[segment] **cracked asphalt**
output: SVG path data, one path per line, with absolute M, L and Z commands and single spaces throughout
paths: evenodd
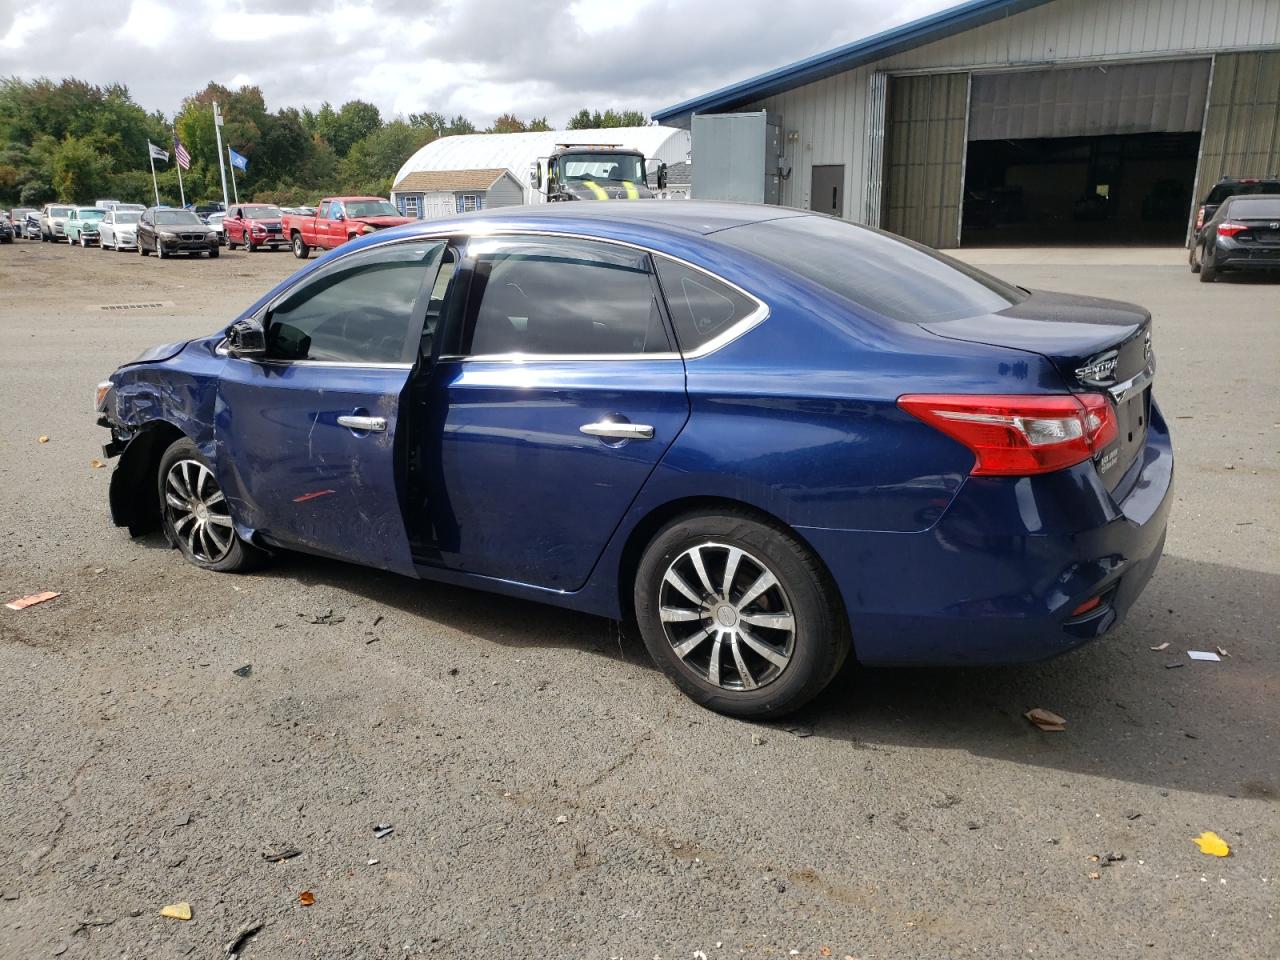
M 682 698 L 649 663 L 631 626 L 295 555 L 249 577 L 203 574 L 154 537 L 136 542 L 110 524 L 91 399 L 95 382 L 151 344 L 213 331 L 297 265 L 287 253 L 227 253 L 218 261 L 171 261 L 24 242 L 0 248 L 0 600 L 52 589 L 60 598 L 19 612 L 0 608 L 0 958 L 215 958 L 245 925 L 263 925 L 244 958 L 518 957 L 627 958 L 1178 957 L 1280 957 L 1280 649 L 1280 285 L 1267 281 L 1195 282 L 1178 251 L 969 251 L 965 256 L 1020 284 L 1137 300 L 1156 313 L 1157 395 L 1174 430 L 1179 463 L 1167 556 L 1127 623 L 1111 635 L 1055 662 L 1022 668 L 900 671 L 850 669 L 804 714 L 785 724 L 753 725 L 707 713 Z M 1066 717 L 1065 733 L 1041 733 L 1021 716 L 1038 706 Z M 1215 830 L 1233 849 L 1225 860 L 1202 855 L 1190 838 Z M 1222 663 L 1190 662 L 1185 651 L 1224 648 Z M 189 902 L 190 922 L 160 917 L 162 906 Z M 160 307 L 103 311 L 99 305 L 161 303 Z

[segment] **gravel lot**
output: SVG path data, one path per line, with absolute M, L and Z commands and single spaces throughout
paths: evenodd
M 792 723 L 759 727 L 698 710 L 651 668 L 633 629 L 590 617 L 292 555 L 257 576 L 205 575 L 154 538 L 135 543 L 106 516 L 108 471 L 90 465 L 105 437 L 90 411 L 94 383 L 148 345 L 213 331 L 297 265 L 287 252 L 172 261 L 24 242 L 0 248 L 0 600 L 55 589 L 60 599 L 0 618 L 0 957 L 214 958 L 244 924 L 265 924 L 244 957 L 846 957 L 1272 957 L 1280 955 L 1280 539 L 1280 285 L 1255 280 L 1197 284 L 1179 251 L 969 251 L 965 256 L 1020 284 L 1137 300 L 1156 313 L 1157 390 L 1181 457 L 1166 559 L 1124 628 L 1070 656 L 1036 667 L 939 671 L 850 671 Z M 1066 733 L 1039 733 L 1021 714 L 1038 706 L 1066 717 Z M 1205 857 L 1190 839 L 1213 829 L 1233 847 L 1229 859 Z M 1229 650 L 1223 663 L 1190 662 L 1186 649 Z M 191 922 L 161 918 L 161 906 L 189 901 Z M 276 863 L 263 855 L 289 846 L 301 855 Z

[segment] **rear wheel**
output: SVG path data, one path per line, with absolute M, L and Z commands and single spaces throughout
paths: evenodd
M 1213 282 L 1216 278 L 1218 271 L 1217 267 L 1210 262 L 1207 243 L 1202 252 L 1200 259 L 1200 265 L 1199 278 L 1200 282 L 1206 283 Z
M 1190 269 L 1193 274 L 1198 274 L 1201 269 L 1201 265 L 1199 257 L 1199 244 L 1194 242 L 1189 249 L 1189 263 Z
M 294 234 L 292 241 L 292 248 L 294 256 L 299 259 L 306 259 L 309 255 L 309 248 L 300 234 Z
M 779 716 L 799 709 L 823 690 L 841 666 L 850 648 L 848 627 L 831 580 L 814 555 L 787 531 L 761 522 L 747 514 L 728 512 L 685 516 L 672 521 L 656 535 L 641 558 L 634 585 L 635 613 L 646 645 L 663 672 L 696 702 L 720 712 L 747 717 Z
M 188 561 L 203 569 L 226 572 L 247 570 L 259 565 L 266 556 L 264 552 L 241 539 L 235 530 L 226 500 L 209 465 L 191 440 L 184 438 L 173 443 L 162 456 L 158 474 L 158 491 L 161 502 L 164 531 L 169 541 L 177 547 Z

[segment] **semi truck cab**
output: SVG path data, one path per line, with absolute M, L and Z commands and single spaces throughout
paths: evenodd
M 632 199 L 653 198 L 653 193 L 648 187 L 646 159 L 640 151 L 613 144 L 572 145 L 560 144 L 549 156 L 539 159 L 530 165 L 529 176 L 531 186 L 550 202 L 582 200 Z M 655 171 L 658 189 L 666 187 L 666 163 L 658 162 Z

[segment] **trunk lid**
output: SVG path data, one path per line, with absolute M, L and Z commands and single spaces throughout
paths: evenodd
M 1114 490 L 1144 447 L 1150 408 L 1150 381 L 1155 368 L 1150 336 L 1151 314 L 1142 307 L 1113 300 L 1034 290 L 1025 300 L 996 313 L 922 324 L 930 332 L 947 338 L 1019 349 L 1041 355 L 1051 362 L 1071 392 L 1109 393 L 1115 409 L 1119 431 L 1118 439 L 1098 456 L 1097 465 L 1109 490 Z

